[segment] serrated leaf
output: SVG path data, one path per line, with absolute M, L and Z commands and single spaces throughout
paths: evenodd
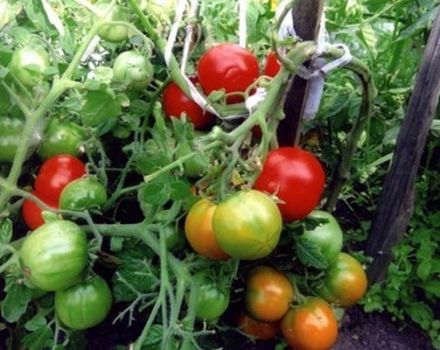
M 13 229 L 12 231 L 12 221 L 8 219 L 4 219 L 4 220 L 0 222 L 0 246 L 3 245 L 7 244 L 11 241 Z
M 24 345 L 27 350 L 44 350 L 50 348 L 52 348 L 53 344 L 53 336 L 54 338 L 53 330 L 49 327 L 44 327 L 24 336 L 22 340 L 22 344 Z
M 375 31 L 371 25 L 367 22 L 365 22 L 361 24 L 360 28 L 359 37 L 366 48 L 367 48 L 373 58 L 377 56 L 377 36 Z
M 35 314 L 35 316 L 25 323 L 24 327 L 29 331 L 35 331 L 46 326 L 47 325 L 47 321 L 44 315 L 45 314 L 38 312 L 40 313 Z
M 161 205 L 166 203 L 170 198 L 170 193 L 168 184 L 157 182 L 146 184 L 142 190 L 142 200 L 146 203 L 154 205 Z
M 297 255 L 299 259 L 304 265 L 312 267 L 319 269 L 328 269 L 328 264 L 325 258 L 321 252 L 318 246 L 313 242 L 304 237 L 301 237 L 296 240 L 295 248 Z
M 440 298 L 440 281 L 436 280 L 431 280 L 427 282 L 426 282 L 421 286 L 425 291 L 434 295 L 435 297 Z
M 111 119 L 118 117 L 122 112 L 120 104 L 117 101 L 111 94 L 105 91 L 89 91 L 84 98 L 85 103 L 80 113 L 81 113 L 82 122 L 87 126 L 96 126 L 105 122 Z
M 175 201 L 182 200 L 191 195 L 191 188 L 189 184 L 187 182 L 179 180 L 176 180 L 171 183 L 170 188 L 170 199 L 174 200 Z
M 431 274 L 432 266 L 432 262 L 427 260 L 424 260 L 418 265 L 417 270 L 417 275 L 422 281 L 426 281 L 430 275 Z
M 45 12 L 42 4 L 40 0 L 28 0 L 22 2 L 26 13 L 29 19 L 37 29 L 45 32 L 51 35 L 57 33 L 51 28 L 53 28 L 48 19 Z
M 29 302 L 32 296 L 32 290 L 21 284 L 13 283 L 10 287 L 7 292 L 6 297 L 3 302 L 1 312 L 3 318 L 8 321 L 12 323 L 18 321 L 21 316 L 25 313 Z

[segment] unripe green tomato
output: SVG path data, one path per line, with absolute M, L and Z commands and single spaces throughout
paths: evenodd
M 86 329 L 97 325 L 105 319 L 111 309 L 112 303 L 112 294 L 106 282 L 100 277 L 97 276 L 88 280 L 81 282 L 70 287 L 56 292 L 55 295 L 55 311 L 58 317 L 64 325 L 71 329 L 80 330 Z
M 81 211 L 93 209 L 101 209 L 106 203 L 108 199 L 105 187 L 97 180 L 92 178 L 80 178 L 69 183 L 63 190 L 60 196 L 59 202 L 59 206 L 61 209 L 68 210 Z
M 49 56 L 44 50 L 40 48 L 23 47 L 16 50 L 13 54 L 10 64 L 10 71 L 22 84 L 28 87 L 35 87 L 40 81 L 44 79 L 44 71 L 49 67 Z
M 228 290 L 217 285 L 205 271 L 201 271 L 194 275 L 194 281 L 198 287 L 197 303 L 196 310 L 196 316 L 200 319 L 208 321 L 212 321 L 218 319 L 226 310 L 229 304 L 230 298 L 229 292 Z
M 139 52 L 131 50 L 132 51 L 126 51 L 120 54 L 114 61 L 113 70 L 114 80 L 127 86 L 136 89 L 142 89 L 147 87 L 153 78 L 154 72 L 153 67 L 145 55 Z
M 23 244 L 20 252 L 24 273 L 32 284 L 36 287 L 46 291 L 56 291 L 67 287 L 79 281 L 88 263 L 88 245 L 85 233 L 81 229 L 78 225 L 69 221 L 60 220 L 47 223 L 41 226 L 26 237 Z
M 166 245 L 168 250 L 176 252 L 180 251 L 184 247 L 185 243 L 185 238 L 184 233 L 179 230 L 179 228 L 174 225 L 167 225 L 164 230 L 166 243 Z
M 263 258 L 270 254 L 278 244 L 282 227 L 282 217 L 277 205 L 271 197 L 262 192 L 254 190 L 243 190 L 234 194 L 219 204 L 216 209 L 213 216 L 213 227 L 216 239 L 222 250 L 232 257 L 247 260 L 254 260 Z
M 40 157 L 44 160 L 60 154 L 69 154 L 74 156 L 78 156 L 82 153 L 80 148 L 86 139 L 86 135 L 82 127 L 72 122 L 66 121 L 61 122 L 55 119 L 50 121 L 45 131 L 38 153 Z
M 322 219 L 326 219 L 327 223 L 320 224 L 312 230 L 306 230 L 303 235 L 308 240 L 314 243 L 318 248 L 329 265 L 333 261 L 334 261 L 342 249 L 343 243 L 343 233 L 336 219 L 329 213 L 315 209 L 309 216 L 311 218 Z
M 114 5 L 112 9 L 108 11 L 109 6 L 111 2 L 107 0 L 101 0 L 103 1 L 98 1 L 95 5 L 98 10 L 102 15 L 105 21 L 122 21 L 129 22 L 129 15 L 125 8 L 118 5 Z M 98 34 L 102 39 L 114 43 L 118 43 L 127 39 L 128 37 L 128 27 L 123 25 L 118 25 L 108 24 L 101 27 Z M 102 18 L 97 19 L 102 21 Z
M 0 117 L 0 162 L 13 162 L 17 149 L 19 145 L 22 141 L 20 137 L 24 127 L 24 122 L 18 119 L 5 117 Z
M 205 174 L 209 164 L 206 158 L 201 153 L 189 159 L 184 162 L 184 167 L 186 175 L 190 178 L 202 177 L 204 173 Z M 176 153 L 177 157 L 181 158 L 193 152 L 193 151 L 190 145 L 186 143 L 181 143 Z

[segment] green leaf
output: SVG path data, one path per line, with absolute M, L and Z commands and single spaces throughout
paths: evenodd
M 111 119 L 119 116 L 122 112 L 121 107 L 117 101 L 112 95 L 105 91 L 89 91 L 85 97 L 85 104 L 81 111 L 81 116 L 83 123 L 87 126 L 96 126 L 105 122 Z
M 38 312 L 40 313 L 35 314 L 35 316 L 25 323 L 24 327 L 29 331 L 35 331 L 41 328 L 43 328 L 47 325 L 47 321 L 43 312 Z
M 403 40 L 413 36 L 415 34 L 427 28 L 431 27 L 432 24 L 437 15 L 438 10 L 439 12 L 439 7 L 436 7 L 435 9 L 429 10 L 420 16 L 419 15 L 418 19 L 407 28 L 401 32 L 398 38 L 398 40 Z
M 21 284 L 13 283 L 9 288 L 5 299 L 2 305 L 1 313 L 3 318 L 9 322 L 13 323 L 17 321 L 26 311 L 28 304 L 31 299 L 32 295 L 32 290 Z
M 12 228 L 12 221 L 8 219 L 4 219 L 4 220 L 0 222 L 0 246 L 8 244 L 11 240 L 13 231 Z
M 53 331 L 50 327 L 44 327 L 24 336 L 22 340 L 22 344 L 24 345 L 27 350 L 44 350 L 50 348 L 52 348 L 53 344 L 53 340 L 54 336 Z
M 432 262 L 428 260 L 424 260 L 418 265 L 417 270 L 417 275 L 422 281 L 426 281 L 430 275 L 431 274 L 432 266 Z
M 426 304 L 422 302 L 415 302 L 410 305 L 406 306 L 405 309 L 406 313 L 410 316 L 412 320 L 418 324 L 424 329 L 428 329 L 432 322 L 434 317 L 431 308 Z
M 179 180 L 176 180 L 170 184 L 170 198 L 175 201 L 182 200 L 186 198 L 191 195 L 191 188 L 189 184 L 187 182 Z
M 319 248 L 315 243 L 304 237 L 299 237 L 296 241 L 295 247 L 297 255 L 299 259 L 304 265 L 312 267 L 319 269 L 328 269 L 328 264 L 325 258 L 321 252 Z
M 155 182 L 151 182 L 153 183 L 146 184 L 142 190 L 142 198 L 144 202 L 149 204 L 156 205 L 162 205 L 166 203 L 170 198 L 170 194 L 169 187 L 167 183 Z
M 435 297 L 440 298 L 440 281 L 438 280 L 431 280 L 429 281 L 424 283 L 421 287 L 426 291 L 429 293 L 433 294 Z
M 57 33 L 53 28 L 51 24 L 46 16 L 44 9 L 40 0 L 28 0 L 22 2 L 24 6 L 24 9 L 29 19 L 36 28 L 45 32 L 50 35 L 56 35 Z

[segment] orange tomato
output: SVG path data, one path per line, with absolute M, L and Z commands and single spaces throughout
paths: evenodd
M 283 319 L 281 323 L 281 331 L 288 344 L 295 350 L 329 350 L 337 340 L 338 332 L 338 325 L 334 314 L 330 306 L 322 299 L 313 297 L 308 299 L 301 305 L 290 310 Z
M 206 199 L 201 199 L 193 205 L 186 218 L 185 225 L 185 235 L 191 247 L 199 254 L 214 260 L 227 260 L 229 257 L 220 247 L 215 237 L 212 226 L 212 217 L 217 206 L 213 203 Z
M 268 322 L 260 321 L 256 320 L 244 312 L 241 312 L 238 318 L 238 326 L 241 331 L 247 335 L 252 336 L 259 340 L 266 340 L 271 339 L 275 337 L 279 334 L 280 330 L 280 322 Z
M 267 266 L 260 266 L 251 271 L 247 280 L 245 300 L 247 310 L 252 316 L 258 320 L 269 322 L 280 320 L 285 315 L 294 299 L 294 289 L 291 283 L 283 273 Z

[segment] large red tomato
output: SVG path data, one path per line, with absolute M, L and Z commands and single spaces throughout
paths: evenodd
M 165 114 L 169 118 L 173 117 L 180 118 L 183 113 L 187 114 L 188 119 L 193 123 L 196 129 L 201 129 L 210 125 L 214 122 L 215 118 L 212 114 L 205 112 L 200 106 L 184 93 L 176 83 L 172 82 L 165 89 L 162 96 Z M 190 78 L 193 83 L 197 83 L 197 78 Z
M 226 43 L 211 47 L 201 58 L 198 64 L 198 75 L 199 81 L 204 91 L 208 95 L 213 91 L 223 89 L 226 93 L 243 92 L 259 77 L 259 66 L 257 58 L 249 51 L 235 44 Z M 235 103 L 243 101 L 239 96 L 228 98 L 228 103 Z
M 325 174 L 322 166 L 317 158 L 310 152 L 294 147 L 282 147 L 271 151 L 263 165 L 262 171 L 256 181 L 254 188 L 275 195 L 283 202 L 278 205 L 285 221 L 300 220 L 309 214 L 318 204 L 324 189 L 325 181 Z
M 42 209 L 34 202 L 30 200 L 24 200 L 22 208 L 22 213 L 23 219 L 30 230 L 34 230 L 45 223 L 42 216 Z M 59 201 L 45 198 L 41 195 L 35 191 L 32 194 L 43 201 L 47 205 L 55 209 L 58 208 L 58 202 Z
M 275 53 L 274 52 L 270 52 L 266 57 L 266 62 L 264 70 L 264 75 L 271 77 L 275 77 L 277 75 L 281 68 L 281 66 L 279 62 Z
M 44 162 L 39 171 L 35 183 L 35 188 L 38 193 L 42 194 L 46 198 L 58 201 L 61 193 L 65 186 L 72 181 L 81 177 L 86 173 L 85 165 L 76 157 L 69 155 L 59 155 L 48 159 Z

